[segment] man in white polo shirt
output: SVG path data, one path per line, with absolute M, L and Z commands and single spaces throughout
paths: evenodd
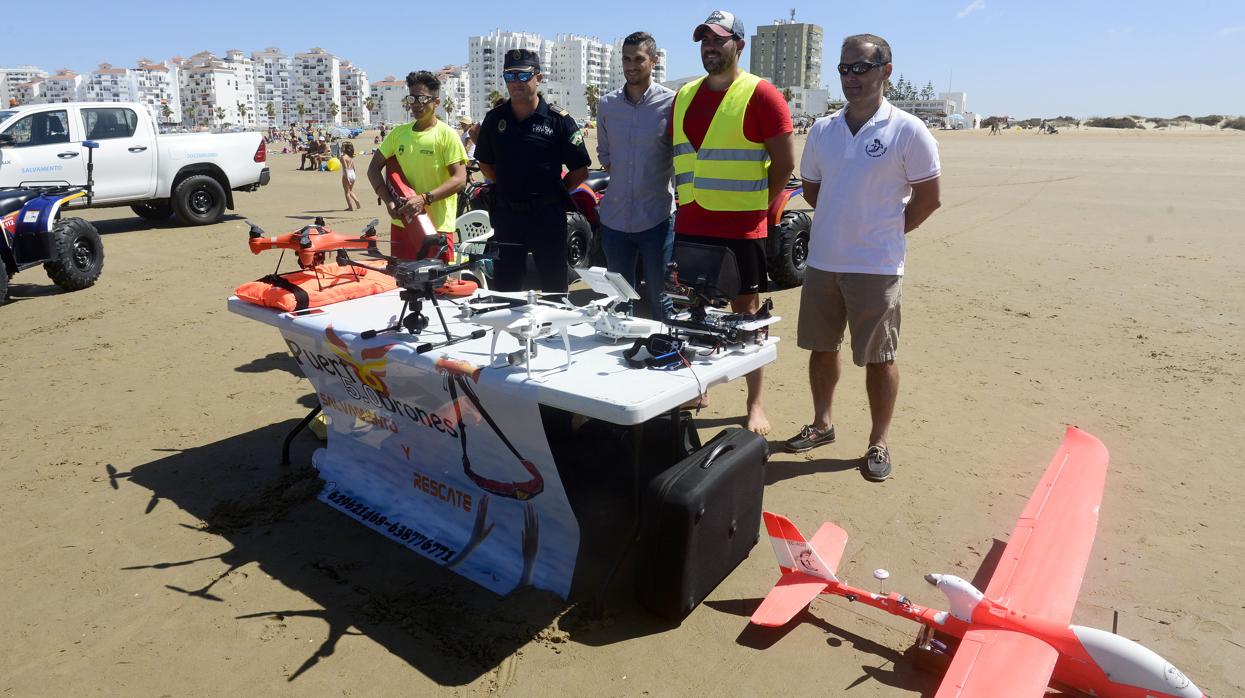
M 901 284 L 905 258 L 905 237 L 939 207 L 939 162 L 936 142 L 920 119 L 891 105 L 883 96 L 884 86 L 892 71 L 890 45 L 878 35 L 851 35 L 843 41 L 838 69 L 847 106 L 832 116 L 819 119 L 810 131 L 800 163 L 805 198 L 815 209 L 805 281 L 802 288 L 797 345 L 810 351 L 809 374 L 814 406 L 814 421 L 785 443 L 787 451 L 802 452 L 835 441 L 831 410 L 834 390 L 840 375 L 839 353 L 845 329 L 849 329 L 854 364 L 865 367 L 872 426 L 862 470 L 865 478 L 882 482 L 893 470 L 887 436 L 898 392 L 898 369 L 895 363 L 899 337 Z

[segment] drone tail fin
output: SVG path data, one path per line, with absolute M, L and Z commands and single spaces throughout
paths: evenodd
M 841 559 L 848 537 L 846 531 L 831 523 L 824 523 L 811 542 L 807 541 L 792 522 L 784 516 L 764 511 L 764 520 L 782 575 L 751 617 L 752 624 L 778 628 L 788 622 L 831 584 L 838 583 L 835 570 Z

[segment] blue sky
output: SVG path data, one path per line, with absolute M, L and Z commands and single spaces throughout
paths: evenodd
M 823 81 L 838 95 L 838 79 L 833 70 L 842 36 L 867 31 L 887 38 L 894 50 L 895 71 L 917 84 L 968 92 L 968 108 L 981 113 L 1026 116 L 1139 114 L 1149 116 L 1245 114 L 1245 2 L 1180 1 L 1088 2 L 977 0 L 875 3 L 783 3 L 746 1 L 720 6 L 739 14 L 751 35 L 758 24 L 767 24 L 796 8 L 797 20 L 821 25 L 827 37 Z M 466 60 L 467 37 L 500 29 L 536 32 L 550 38 L 559 33 L 574 33 L 612 40 L 638 29 L 649 31 L 668 52 L 670 77 L 697 74 L 701 69 L 691 30 L 719 5 L 711 3 L 640 0 L 617 2 L 387 2 L 209 3 L 129 1 L 104 5 L 71 0 L 58 3 L 55 33 L 46 25 L 30 26 L 15 12 L 0 14 L 0 66 L 33 64 L 49 70 L 64 67 L 86 72 L 102 61 L 129 67 L 141 56 L 159 60 L 209 49 L 219 54 L 232 47 L 251 52 L 274 44 L 289 54 L 318 45 L 361 66 L 372 79 Z

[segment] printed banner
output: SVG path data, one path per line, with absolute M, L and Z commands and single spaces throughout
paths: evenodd
M 503 374 L 432 354 L 416 355 L 410 343 L 396 342 L 392 334 L 364 340 L 354 333 L 337 333 L 330 325 L 317 335 L 312 328 L 283 328 L 287 348 L 314 387 L 330 423 L 328 446 L 317 451 L 312 461 L 326 482 L 319 499 L 375 530 L 501 595 L 529 584 L 568 597 L 579 545 L 578 525 L 556 469 L 544 431 L 533 385 L 505 383 Z

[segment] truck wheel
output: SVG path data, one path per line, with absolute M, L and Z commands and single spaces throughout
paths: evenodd
M 770 258 L 767 262 L 770 277 L 783 289 L 802 285 L 806 268 L 811 224 L 811 218 L 804 211 L 790 211 L 783 214 L 779 225 L 770 231 L 769 235 L 778 235 L 778 255 Z
M 131 205 L 132 210 L 142 218 L 155 221 L 167 219 L 173 215 L 173 209 L 170 201 L 166 200 L 154 200 Z
M 226 201 L 225 191 L 212 176 L 200 174 L 190 176 L 177 185 L 172 198 L 173 207 L 181 221 L 188 225 L 204 225 L 217 222 L 224 213 Z
M 55 284 L 68 291 L 82 290 L 93 285 L 101 273 L 104 260 L 104 252 L 101 238 L 94 226 L 81 218 L 67 218 L 56 223 L 53 230 L 54 259 L 44 264 L 45 271 Z
M 579 278 L 574 268 L 586 268 L 591 266 L 591 254 L 593 239 L 593 234 L 590 224 L 582 214 L 576 213 L 567 213 L 567 249 L 568 279 L 573 281 Z

